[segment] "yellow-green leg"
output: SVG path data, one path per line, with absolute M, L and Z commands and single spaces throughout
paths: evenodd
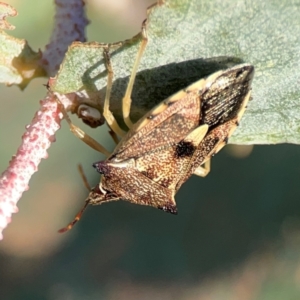
M 56 101 L 57 101 L 60 108 L 61 113 L 62 112 L 65 119 L 69 125 L 70 129 L 71 132 L 77 137 L 92 148 L 108 157 L 109 155 L 110 157 L 110 152 L 103 146 L 82 130 L 78 127 L 73 124 L 68 115 L 64 107 L 57 97 L 55 95 Z
M 146 20 L 145 20 L 142 25 L 141 36 L 142 34 L 142 39 L 135 61 L 127 87 L 125 94 L 123 98 L 122 103 L 123 116 L 125 124 L 127 125 L 129 129 L 131 128 L 133 124 L 131 120 L 130 121 L 130 117 L 131 101 L 132 103 L 131 96 L 133 87 L 137 71 L 142 57 L 148 42 L 147 32 L 146 25 L 147 24 Z
M 108 73 L 107 80 L 107 84 L 105 97 L 103 111 L 103 115 L 108 125 L 118 136 L 123 137 L 126 133 L 121 129 L 112 113 L 109 108 L 109 104 L 111 92 L 113 77 L 113 69 L 111 63 L 109 52 L 109 47 L 107 47 L 103 49 L 103 53 L 104 59 Z
M 202 165 L 195 170 L 193 174 L 201 177 L 205 177 L 209 174 L 211 167 L 211 161 L 210 159 L 207 161 Z

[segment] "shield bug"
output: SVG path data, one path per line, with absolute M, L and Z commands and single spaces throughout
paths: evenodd
M 241 64 L 229 69 L 217 72 L 204 79 L 198 81 L 168 98 L 151 110 L 134 125 L 122 139 L 113 152 L 106 160 L 95 163 L 94 167 L 102 175 L 99 185 L 93 188 L 90 192 L 83 209 L 68 226 L 60 230 L 62 232 L 71 229 L 88 204 L 97 205 L 107 202 L 122 199 L 137 204 L 152 206 L 174 214 L 178 213 L 174 197 L 181 185 L 193 174 L 204 177 L 208 174 L 210 168 L 209 164 L 211 157 L 223 147 L 239 123 L 250 98 L 252 80 L 254 72 L 253 66 L 246 64 Z
M 115 135 L 123 137 L 111 155 L 105 148 L 90 137 L 72 123 L 63 107 L 60 108 L 70 126 L 71 131 L 86 143 L 107 156 L 106 160 L 98 162 L 93 165 L 102 176 L 99 185 L 91 189 L 84 206 L 71 223 L 59 232 L 63 232 L 71 229 L 81 216 L 88 204 L 97 205 L 107 202 L 122 199 L 132 203 L 151 206 L 174 214 L 178 213 L 174 197 L 181 186 L 192 174 L 204 177 L 210 172 L 210 158 L 223 147 L 237 126 L 243 114 L 250 97 L 252 79 L 254 72 L 253 66 L 246 64 L 238 65 L 229 69 L 219 71 L 194 83 L 166 99 L 143 116 L 140 120 L 133 124 L 130 119 L 131 95 L 140 60 L 147 44 L 146 19 L 143 23 L 141 34 L 142 39 L 122 103 L 123 119 L 129 130 L 126 134 L 119 126 L 109 108 L 109 102 L 112 85 L 113 75 L 109 52 L 111 44 L 102 47 L 108 73 L 107 85 L 103 111 L 103 115 L 113 132 L 112 136 L 116 140 Z

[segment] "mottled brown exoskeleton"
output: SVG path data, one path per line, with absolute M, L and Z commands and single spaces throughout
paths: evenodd
M 155 107 L 133 125 L 129 117 L 132 89 L 139 62 L 147 42 L 145 23 L 142 29 L 143 38 L 123 101 L 123 115 L 125 123 L 130 129 L 123 137 L 123 133 L 109 109 L 109 99 L 112 81 L 112 70 L 109 59 L 108 52 L 103 52 L 106 58 L 108 73 L 108 84 L 104 107 L 104 115 L 109 126 L 114 132 L 122 138 L 112 154 L 99 144 L 71 123 L 65 112 L 65 116 L 75 134 L 94 148 L 108 156 L 106 160 L 98 162 L 93 165 L 101 175 L 100 184 L 91 190 L 83 208 L 68 226 L 59 231 L 62 232 L 71 229 L 78 220 L 88 204 L 97 205 L 107 202 L 122 199 L 137 204 L 152 206 L 174 214 L 178 213 L 174 197 L 181 186 L 192 174 L 204 177 L 210 172 L 210 158 L 223 147 L 237 126 L 244 112 L 250 97 L 252 79 L 254 72 L 253 66 L 246 64 L 238 65 L 229 69 L 216 72 L 208 77 L 200 80 L 171 96 Z
M 225 71 L 221 71 L 195 83 L 165 100 L 138 121 L 121 141 L 108 159 L 95 163 L 94 166 L 102 176 L 100 184 L 92 190 L 87 201 L 94 205 L 113 200 L 123 199 L 133 203 L 152 206 L 173 213 L 178 213 L 174 197 L 181 185 L 193 174 L 205 177 L 210 170 L 202 166 L 226 144 L 228 139 L 238 125 L 250 97 L 250 85 L 253 73 L 253 67 L 249 65 L 240 65 Z

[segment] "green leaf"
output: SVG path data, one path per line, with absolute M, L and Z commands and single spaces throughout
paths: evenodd
M 25 40 L 15 38 L 0 30 L 0 82 L 10 85 L 17 84 L 21 89 L 25 88 L 28 83 L 32 78 L 45 75 L 43 68 L 39 66 L 39 61 L 42 55 L 33 51 L 29 46 Z M 8 16 L 15 16 L 17 13 L 14 8 L 4 3 L 0 3 L 0 28 L 5 29 L 13 29 L 14 27 L 6 22 L 5 17 Z
M 250 1 L 212 0 L 170 0 L 164 5 L 153 9 L 150 14 L 148 30 L 149 42 L 139 68 L 139 75 L 134 86 L 132 115 L 135 120 L 157 103 L 189 84 L 219 69 L 243 62 L 249 63 L 255 66 L 255 74 L 253 82 L 253 97 L 239 127 L 229 142 L 241 144 L 300 143 L 300 40 L 300 6 L 297 1 L 281 0 Z M 103 63 L 101 44 L 82 44 L 76 43 L 70 48 L 57 77 L 51 82 L 52 90 L 64 93 L 80 91 L 80 95 L 96 106 L 101 106 L 105 95 L 106 73 Z M 138 48 L 138 43 L 112 51 L 112 61 L 115 78 L 111 100 L 111 109 L 121 119 L 121 102 Z

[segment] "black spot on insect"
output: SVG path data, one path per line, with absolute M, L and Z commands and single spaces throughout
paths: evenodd
M 227 144 L 228 142 L 228 138 L 227 136 L 224 140 L 224 143 Z
M 196 147 L 192 144 L 194 143 L 184 141 L 180 141 L 175 147 L 175 156 L 176 158 L 180 158 L 192 156 L 196 149 Z
M 154 119 L 155 115 L 149 115 L 147 118 L 150 120 Z
M 235 124 L 237 125 L 235 126 L 239 126 L 239 122 L 237 120 Z
M 166 212 L 177 215 L 178 213 L 176 205 L 170 203 L 170 204 L 165 205 L 160 207 L 157 208 L 160 209 Z
M 110 172 L 110 168 L 108 164 L 104 161 L 99 161 L 101 162 L 97 162 L 92 165 L 97 171 L 98 172 L 101 174 L 107 175 Z

